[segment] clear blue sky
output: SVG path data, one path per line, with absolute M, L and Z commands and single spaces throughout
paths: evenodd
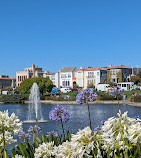
M 90 66 L 95 67 L 104 66 L 108 66 L 109 64 L 118 65 L 136 66 L 138 64 L 141 68 L 141 0 L 63 0 L 1 0 L 0 3 L 0 75 L 4 74 L 12 77 L 16 77 L 16 71 L 21 71 L 26 67 L 30 67 L 33 63 L 44 69 L 53 72 L 57 71 L 64 66 L 75 66 L 78 68 L 81 66 L 86 67 Z

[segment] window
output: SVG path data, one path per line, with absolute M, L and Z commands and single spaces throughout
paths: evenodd
M 55 78 L 55 76 L 51 76 L 51 80 L 54 80 Z
M 62 84 L 65 88 L 65 81 L 62 81 Z
M 71 74 L 68 74 L 68 78 L 72 77 L 71 76 Z
M 123 84 L 122 87 L 126 87 L 126 84 Z
M 78 84 L 81 88 L 82 84 L 82 80 L 78 80 Z
M 70 81 L 68 81 L 68 86 L 70 86 Z
M 80 77 L 82 77 L 82 72 L 78 72 L 77 76 Z
M 66 80 L 66 86 L 68 86 L 67 82 L 68 83 Z
M 88 78 L 94 78 L 94 72 L 88 72 Z
M 97 72 L 97 76 L 99 76 L 99 72 Z

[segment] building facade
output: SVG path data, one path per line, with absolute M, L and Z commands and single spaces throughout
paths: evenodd
M 9 76 L 4 75 L 0 75 L 0 89 L 9 88 L 9 87 L 14 88 L 16 87 L 16 78 L 9 78 Z
M 81 68 L 80 69 L 76 69 L 75 73 L 75 77 L 73 79 L 73 85 L 76 84 L 81 88 L 84 88 L 85 82 L 84 81 L 84 77 L 85 73 L 84 75 L 85 70 L 84 72 L 85 69 Z
M 132 74 L 132 67 L 125 66 L 121 65 L 122 66 L 114 66 L 113 68 L 111 64 L 108 68 L 107 66 L 107 83 L 111 83 L 110 82 L 114 84 L 116 84 L 120 82 L 129 82 L 130 78 L 130 77 Z
M 24 71 L 16 72 L 16 85 L 17 87 L 20 86 L 21 82 L 25 80 L 26 79 L 36 77 L 43 77 L 44 71 L 42 71 L 42 68 L 37 68 L 39 67 L 34 65 L 36 64 L 32 64 L 32 67 L 26 68 L 25 67 Z
M 95 67 L 83 69 L 77 69 L 75 73 L 75 78 L 76 84 L 80 87 L 84 89 L 86 89 L 90 86 L 88 85 L 94 85 L 95 88 L 97 88 L 97 85 L 100 83 L 113 83 L 113 85 L 118 83 L 121 82 L 129 82 L 132 74 L 132 67 L 124 66 L 123 65 L 119 66 L 112 66 L 110 63 L 109 67 Z M 138 71 L 134 69 L 134 73 Z
M 73 78 L 75 77 L 75 73 L 76 67 L 66 67 L 68 68 L 64 68 L 59 71 L 59 76 L 60 80 L 59 78 L 60 85 L 60 89 L 62 87 L 66 87 L 73 88 Z

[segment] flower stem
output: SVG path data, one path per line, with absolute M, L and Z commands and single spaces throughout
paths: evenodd
M 35 141 L 35 133 L 33 133 L 33 144 Z
M 90 127 L 92 130 L 91 123 L 90 111 L 88 102 L 87 101 L 88 109 L 89 117 Z
M 62 118 L 61 119 L 61 123 L 63 132 L 64 138 L 65 140 L 65 135 L 64 130 Z
M 3 128 L 2 129 L 3 139 L 3 143 L 4 149 L 3 147 L 4 150 L 4 154 L 3 152 L 4 158 L 7 158 L 6 149 L 5 134 L 5 132 Z
M 117 97 L 118 101 L 118 107 L 120 111 L 120 109 L 119 98 L 120 97 Z

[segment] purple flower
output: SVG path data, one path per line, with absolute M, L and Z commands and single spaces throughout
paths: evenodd
M 28 128 L 28 133 L 37 134 L 39 134 L 41 132 L 41 128 L 39 126 L 35 125 L 34 127 L 32 126 L 30 126 L 29 130 Z
M 95 133 L 96 132 L 101 130 L 101 127 L 99 126 L 97 126 L 94 130 L 93 132 Z
M 141 117 L 139 116 L 134 116 L 133 118 L 137 120 L 140 119 L 141 121 Z
M 86 90 L 88 89 L 84 90 L 83 90 L 78 93 L 76 97 L 76 100 L 78 104 L 82 104 L 87 102 L 88 101 L 92 102 L 93 101 L 97 99 L 98 97 L 98 95 L 92 91 L 90 90 Z
M 50 120 L 54 120 L 57 121 L 62 120 L 64 122 L 68 121 L 70 119 L 70 115 L 68 110 L 66 110 L 63 106 L 59 105 L 57 105 L 57 107 L 52 109 L 49 114 L 49 116 Z
M 109 93 L 109 95 L 115 97 L 116 98 L 121 95 L 121 90 L 117 89 L 114 89 L 113 91 Z
M 103 125 L 104 125 L 105 121 L 106 120 L 102 120 L 100 123 L 100 125 L 95 128 L 93 132 L 95 133 L 96 132 L 101 130 Z
M 103 126 L 105 122 L 105 120 L 103 120 L 100 122 L 100 126 Z
M 19 138 L 22 139 L 30 139 L 31 137 L 32 136 L 28 133 L 22 132 L 23 133 L 19 134 Z
M 110 92 L 112 93 L 109 93 L 109 97 L 110 96 L 114 97 L 115 96 L 114 93 Z
M 47 132 L 47 135 L 45 136 L 49 137 L 54 136 L 54 137 L 58 137 L 58 133 L 54 131 L 50 131 L 52 132 Z

